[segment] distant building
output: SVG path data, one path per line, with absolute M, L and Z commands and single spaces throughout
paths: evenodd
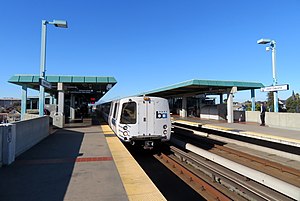
M 0 98 L 0 107 L 2 107 L 6 109 L 7 108 L 8 108 L 16 106 L 21 105 L 21 99 L 13 98 L 8 98 L 4 97 L 6 98 Z
M 39 105 L 39 97 L 37 96 L 29 96 L 31 97 L 27 97 L 27 102 L 26 100 L 27 105 L 26 108 L 30 110 L 33 110 L 38 109 Z M 51 103 L 50 102 L 51 97 L 49 96 L 45 96 L 45 103 L 46 105 Z

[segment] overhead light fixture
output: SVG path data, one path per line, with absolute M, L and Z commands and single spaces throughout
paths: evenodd
M 53 24 L 55 27 L 64 28 L 68 28 L 67 21 L 65 20 L 53 20 L 53 22 L 49 22 L 49 24 Z
M 271 42 L 273 40 L 267 39 L 261 39 L 256 42 L 259 44 L 267 44 Z

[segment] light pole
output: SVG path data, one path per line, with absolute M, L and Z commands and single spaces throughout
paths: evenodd
M 45 21 L 47 20 L 42 20 L 42 26 L 41 45 L 41 51 L 40 70 L 40 79 L 45 79 L 45 71 L 46 53 L 46 30 L 47 24 L 51 24 L 55 26 L 55 27 L 66 28 L 67 28 L 67 21 L 63 20 L 54 20 L 51 22 Z M 43 116 L 44 114 L 44 85 L 43 87 L 40 83 L 39 101 L 39 116 Z
M 276 42 L 274 40 L 266 39 L 261 39 L 256 42 L 259 44 L 271 44 L 265 48 L 267 51 L 272 50 L 272 66 L 273 82 L 273 86 L 275 86 L 277 85 L 276 72 Z M 274 112 L 278 112 L 278 92 L 276 91 L 273 92 L 274 100 Z

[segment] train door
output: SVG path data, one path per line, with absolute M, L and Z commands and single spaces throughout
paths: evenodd
M 156 132 L 156 134 L 161 135 L 163 134 L 166 135 L 171 132 L 171 124 L 169 112 L 169 108 L 168 101 L 163 99 L 156 99 L 155 104 L 155 111 L 152 111 L 156 114 L 154 115 L 155 121 L 154 128 Z
M 113 107 L 112 114 L 111 127 L 113 131 L 117 134 L 116 126 L 117 120 L 118 111 L 119 101 L 118 101 L 116 102 L 115 102 Z
M 147 102 L 146 100 L 147 116 L 147 131 L 148 135 L 154 135 L 156 134 L 155 130 L 156 132 L 155 125 L 155 101 L 150 99 Z
M 139 133 L 141 135 L 149 136 L 154 134 L 154 126 L 155 112 L 153 112 L 155 108 L 155 102 L 150 99 L 146 98 L 139 100 L 138 105 L 139 105 L 138 109 L 139 109 L 138 121 Z

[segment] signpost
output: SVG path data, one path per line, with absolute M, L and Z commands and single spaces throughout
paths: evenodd
M 282 91 L 289 90 L 289 85 L 287 84 L 283 85 L 280 85 L 270 86 L 263 88 L 261 88 L 261 92 L 267 92 L 274 91 L 272 92 L 277 91 Z
M 46 88 L 51 89 L 52 87 L 51 83 L 50 83 L 44 79 L 43 78 L 39 78 L 39 85 L 40 85 Z

